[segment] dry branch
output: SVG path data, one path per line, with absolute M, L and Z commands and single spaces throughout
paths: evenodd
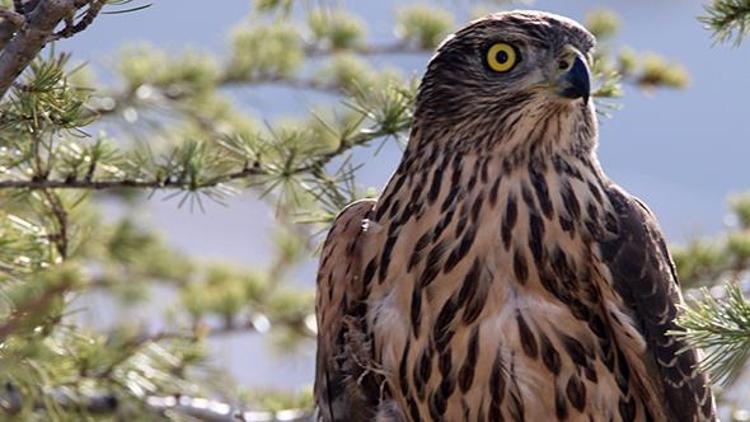
M 176 415 L 194 420 L 209 422 L 274 422 L 278 421 L 293 422 L 313 421 L 313 414 L 310 410 L 294 409 L 288 409 L 276 411 L 251 411 L 221 401 L 179 394 L 166 396 L 150 395 L 143 398 L 146 408 L 158 415 Z M 79 396 L 75 396 L 63 390 L 52 390 L 47 394 L 46 401 L 52 401 L 57 406 L 64 409 L 81 410 L 92 415 L 116 415 L 120 408 L 120 401 L 115 394 L 106 392 Z M 9 415 L 17 415 L 24 407 L 23 396 L 20 391 L 11 384 L 5 384 L 5 390 L 0 396 L 0 412 Z M 45 409 L 45 404 L 37 403 L 34 408 Z
M 0 45 L 3 49 L 0 55 L 0 100 L 18 77 L 44 47 L 49 42 L 61 36 L 69 36 L 86 28 L 97 14 L 101 6 L 99 0 L 38 0 L 25 2 L 15 2 L 17 9 L 14 13 L 6 9 L 2 13 L 3 21 L 0 25 Z M 88 13 L 76 24 L 70 27 L 70 23 L 78 10 L 89 4 Z M 55 33 L 55 29 L 63 21 L 69 22 L 59 35 Z

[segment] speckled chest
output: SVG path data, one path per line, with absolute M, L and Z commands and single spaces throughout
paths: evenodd
M 569 420 L 626 420 L 646 411 L 634 390 L 632 362 L 622 350 L 638 356 L 645 346 L 597 257 L 596 238 L 616 233 L 617 227 L 595 171 L 584 163 L 557 156 L 545 162 L 516 166 L 493 162 L 493 158 L 470 155 L 442 163 L 428 171 L 401 177 L 397 172 L 376 209 L 375 223 L 363 239 L 363 277 L 369 288 L 367 319 L 372 331 L 375 364 L 386 373 L 388 392 L 412 420 L 538 420 L 552 415 Z

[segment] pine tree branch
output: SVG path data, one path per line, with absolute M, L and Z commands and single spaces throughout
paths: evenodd
M 29 315 L 33 315 L 41 313 L 48 307 L 51 302 L 67 291 L 72 286 L 68 283 L 61 283 L 46 290 L 39 296 L 24 303 L 12 312 L 12 313 L 0 326 L 0 341 L 4 339 L 18 330 L 29 317 Z
M 3 8 L 0 8 L 0 17 L 6 21 L 15 29 L 20 29 L 26 24 L 26 20 L 23 14 Z
M 88 4 L 87 0 L 44 0 L 28 13 L 25 22 L 4 48 L 0 56 L 0 100 L 17 78 L 47 43 L 59 23 L 67 17 L 74 15 L 78 8 Z
M 65 38 L 69 38 L 78 33 L 84 30 L 93 23 L 93 21 L 98 15 L 105 4 L 105 0 L 90 0 L 88 3 L 88 9 L 78 22 L 74 22 L 74 17 L 70 16 L 66 18 L 66 24 L 63 29 L 55 33 L 50 37 L 49 41 L 54 41 Z
M 272 412 L 268 411 L 250 411 L 238 408 L 226 403 L 214 400 L 192 397 L 184 395 L 175 395 L 166 397 L 152 396 L 146 397 L 146 403 L 151 410 L 161 413 L 174 412 L 180 415 L 194 418 L 201 421 L 214 422 L 232 422 L 241 421 L 264 422 L 287 421 L 292 422 L 313 421 L 313 413 L 307 410 L 297 409 L 289 409 Z
M 150 95 L 147 100 L 139 99 L 136 91 L 132 89 L 123 92 L 100 95 L 99 98 L 106 98 L 111 105 L 90 107 L 82 114 L 81 119 L 107 116 L 119 111 L 126 105 L 143 106 L 151 106 L 170 105 L 190 97 L 191 93 L 187 91 L 170 92 L 167 88 L 156 88 L 157 93 Z M 338 84 L 324 81 L 319 79 L 294 77 L 278 75 L 267 75 L 247 80 L 224 77 L 217 82 L 217 88 L 231 88 L 270 85 L 337 95 L 345 94 L 344 88 Z
M 259 167 L 249 167 L 238 171 L 224 174 L 195 185 L 190 179 L 175 179 L 171 178 L 161 179 L 130 179 L 108 180 L 77 179 L 73 180 L 45 179 L 17 180 L 0 180 L 0 189 L 30 189 L 34 190 L 47 189 L 68 189 L 91 190 L 102 190 L 127 188 L 172 190 L 193 190 L 213 187 L 219 184 L 255 176 L 270 175 L 271 173 Z M 313 166 L 306 166 L 293 170 L 294 174 L 302 173 L 310 170 Z
M 750 0 L 714 0 L 711 4 L 705 7 L 706 15 L 699 17 L 700 21 L 705 24 L 708 29 L 712 30 L 717 41 L 722 42 L 734 37 L 734 44 L 739 45 L 750 31 Z
M 292 422 L 313 421 L 312 411 L 300 409 L 288 409 L 276 411 L 253 411 L 241 408 L 221 401 L 178 394 L 165 396 L 151 395 L 144 397 L 145 408 L 158 415 L 174 414 L 200 421 L 213 422 L 274 422 L 279 421 Z M 34 409 L 45 410 L 51 403 L 60 408 L 75 411 L 84 411 L 90 414 L 99 416 L 116 415 L 120 408 L 121 401 L 115 394 L 106 392 L 75 397 L 63 390 L 53 389 L 47 394 L 45 402 L 34 403 Z M 23 409 L 24 405 L 23 397 L 20 391 L 11 384 L 6 384 L 4 393 L 0 395 L 0 410 L 7 415 L 16 415 Z
M 0 24 L 0 49 L 3 49 L 7 43 L 11 40 L 16 32 L 21 27 L 15 19 L 4 19 Z M 41 0 L 32 0 L 26 1 L 18 0 L 14 0 L 14 6 L 15 12 L 25 18 L 30 10 L 34 10 Z
M 188 330 L 184 332 L 174 331 L 162 331 L 136 338 L 126 343 L 123 347 L 129 349 L 136 349 L 150 343 L 154 343 L 167 340 L 173 340 L 196 341 L 207 338 L 219 338 L 236 334 L 254 333 L 259 334 L 263 334 L 279 326 L 286 326 L 292 328 L 304 325 L 305 318 L 288 318 L 269 321 L 267 326 L 260 328 L 251 320 L 244 321 L 240 323 L 228 324 L 224 324 L 217 326 L 209 326 L 199 321 L 193 331 Z M 316 335 L 308 329 L 299 329 L 299 333 L 307 337 L 313 337 Z
M 334 94 L 342 94 L 343 90 L 340 85 L 312 78 L 306 78 L 292 77 L 277 75 L 269 75 L 247 80 L 236 80 L 225 78 L 219 82 L 219 86 L 224 87 L 262 85 L 276 85 L 299 89 L 323 92 Z
M 272 74 L 260 74 L 245 78 L 234 75 L 225 74 L 219 76 L 215 82 L 215 88 L 234 88 L 244 86 L 254 86 L 271 85 L 338 95 L 344 95 L 348 93 L 347 87 L 337 82 L 314 77 L 303 77 L 296 75 Z M 172 90 L 170 86 L 153 86 L 149 86 L 157 91 L 157 95 L 150 95 L 148 100 L 139 99 L 135 87 L 131 87 L 119 92 L 113 92 L 99 96 L 106 99 L 108 104 L 104 106 L 93 106 L 84 117 L 105 116 L 122 109 L 123 105 L 157 105 L 171 101 L 178 101 L 191 97 L 191 91 L 178 89 Z M 398 40 L 394 42 L 385 44 L 366 44 L 343 48 L 335 48 L 323 47 L 318 44 L 309 44 L 304 47 L 303 52 L 308 59 L 317 59 L 343 53 L 348 53 L 361 56 L 366 56 L 400 54 L 428 54 L 432 50 L 413 45 L 405 40 Z
M 196 184 L 190 180 L 182 179 L 153 179 L 149 180 L 137 179 L 101 180 L 79 179 L 71 180 L 49 179 L 15 180 L 0 180 L 0 189 L 30 189 L 35 190 L 56 189 L 101 190 L 131 188 L 161 190 L 196 190 L 214 187 L 220 184 L 256 176 L 269 176 L 274 174 L 259 167 L 250 167 L 238 171 L 224 174 Z M 328 159 L 316 160 L 316 164 L 300 167 L 291 171 L 289 175 L 294 175 L 308 172 L 317 167 L 317 163 L 324 164 L 336 156 L 332 154 Z
M 305 52 L 308 57 L 314 57 L 329 56 L 337 53 L 346 52 L 364 56 L 401 54 L 425 54 L 430 52 L 431 50 L 416 45 L 412 45 L 404 40 L 400 40 L 387 44 L 370 44 L 355 46 L 343 49 L 339 49 L 323 48 L 318 45 L 310 45 L 305 48 Z
M 701 289 L 697 299 L 689 302 L 677 320 L 680 328 L 670 333 L 683 338 L 694 347 L 703 349 L 706 354 L 699 363 L 701 370 L 710 374 L 712 383 L 731 384 L 739 375 L 750 356 L 750 304 L 745 297 L 748 289 L 748 283 L 727 283 L 722 289 Z
M 111 414 L 117 410 L 119 406 L 119 401 L 115 395 L 106 393 L 75 399 L 69 394 L 61 390 L 53 390 L 48 393 L 47 399 L 53 403 L 59 408 L 74 411 L 79 411 L 83 410 L 88 413 L 94 415 L 104 415 Z M 23 396 L 19 390 L 11 383 L 6 383 L 4 393 L 0 395 L 0 412 L 10 415 L 16 415 L 23 410 L 24 406 Z M 34 402 L 33 409 L 43 410 L 48 408 L 49 402 Z
M 0 181 L 0 189 L 66 189 L 99 190 L 128 188 L 151 189 L 172 189 L 185 190 L 211 187 L 234 180 L 261 175 L 269 174 L 256 168 L 248 168 L 236 172 L 225 174 L 196 186 L 192 185 L 189 180 L 158 179 L 146 180 L 140 179 L 94 180 L 79 179 L 73 180 L 38 179 L 32 180 L 6 180 Z
M 294 328 L 304 325 L 304 318 L 300 319 L 294 318 L 288 318 L 271 321 L 269 321 L 268 326 L 260 328 L 251 320 L 241 322 L 243 323 L 226 324 L 216 327 L 202 326 L 197 330 L 202 330 L 201 337 L 214 338 L 218 338 L 235 334 L 250 333 L 262 334 L 267 332 L 276 327 L 283 326 Z M 185 337 L 185 335 L 178 333 L 163 332 L 156 334 L 157 338 L 164 336 L 166 338 L 174 337 L 175 338 Z M 299 329 L 299 333 L 307 337 L 313 337 L 316 335 L 309 330 Z
M 53 242 L 61 259 L 67 259 L 68 251 L 68 213 L 63 204 L 59 196 L 51 190 L 43 190 L 42 192 L 47 201 L 57 226 L 57 232 L 50 235 L 49 240 Z
M 215 187 L 221 184 L 243 179 L 260 176 L 273 176 L 277 174 L 270 168 L 265 167 L 259 162 L 249 163 L 242 169 L 215 176 L 205 180 L 197 182 L 189 178 L 177 178 L 170 176 L 164 178 L 144 179 L 135 179 L 95 180 L 91 178 L 75 179 L 61 179 L 35 178 L 24 180 L 0 180 L 0 189 L 30 189 L 34 190 L 55 189 L 100 190 L 128 188 L 163 190 L 186 190 L 193 191 Z M 373 130 L 365 130 L 348 139 L 342 139 L 337 148 L 305 162 L 297 167 L 283 170 L 286 177 L 312 172 L 322 168 L 334 159 L 352 148 L 365 144 L 372 140 L 406 129 L 406 127 L 380 127 Z

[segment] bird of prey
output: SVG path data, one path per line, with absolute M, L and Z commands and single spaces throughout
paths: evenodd
M 590 95 L 590 61 L 595 38 L 576 21 L 542 12 L 516 11 L 491 15 L 472 22 L 446 39 L 432 56 L 419 88 L 409 142 L 398 167 L 379 198 L 352 203 L 338 215 L 324 245 L 317 282 L 318 349 L 315 392 L 318 421 L 542 421 L 550 419 L 578 421 L 715 421 L 715 404 L 705 376 L 695 369 L 699 354 L 671 335 L 682 299 L 672 261 L 654 216 L 644 204 L 618 187 L 604 173 L 596 157 L 597 119 Z

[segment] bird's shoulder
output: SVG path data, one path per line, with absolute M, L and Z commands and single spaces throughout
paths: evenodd
M 363 364 L 369 360 L 369 351 L 361 303 L 362 288 L 359 274 L 361 270 L 359 244 L 360 237 L 376 203 L 375 200 L 366 199 L 352 203 L 341 211 L 335 219 L 323 245 L 317 280 L 316 312 L 318 327 L 315 391 L 316 406 L 319 420 L 332 421 L 368 421 L 377 410 L 379 395 L 379 380 L 372 375 L 367 376 Z
M 331 273 L 341 266 L 341 260 L 350 261 L 355 258 L 355 249 L 358 238 L 362 231 L 364 222 L 368 219 L 378 201 L 371 199 L 363 199 L 354 202 L 345 207 L 335 218 L 324 243 L 323 246 L 319 268 L 319 283 L 321 276 L 332 275 Z
M 317 305 L 318 331 L 325 337 L 337 331 L 337 327 L 344 323 L 344 318 L 353 310 L 349 309 L 361 292 L 358 285 L 360 272 L 358 243 L 363 230 L 363 224 L 367 221 L 377 201 L 370 199 L 364 199 L 352 203 L 342 210 L 335 219 L 324 243 L 321 255 L 317 280 Z M 318 340 L 327 341 L 334 339 L 322 338 Z
M 705 375 L 696 370 L 699 359 L 698 351 L 692 349 L 680 339 L 669 334 L 678 328 L 676 320 L 683 301 L 679 286 L 679 280 L 663 234 L 654 214 L 643 201 L 629 194 L 617 185 L 611 184 L 605 190 L 615 212 L 618 226 L 616 235 L 599 242 L 602 259 L 610 271 L 613 286 L 630 309 L 647 344 L 647 357 L 656 368 L 670 417 L 687 421 L 713 420 L 715 411 L 712 394 Z
M 627 300 L 642 300 L 657 301 L 650 310 L 663 316 L 661 322 L 666 322 L 666 318 L 673 319 L 677 310 L 663 314 L 665 308 L 682 302 L 677 272 L 666 244 L 665 238 L 655 215 L 643 201 L 614 184 L 609 184 L 604 190 L 614 210 L 617 222 L 616 235 L 601 240 L 599 244 L 603 260 L 607 263 L 612 274 L 615 286 Z

